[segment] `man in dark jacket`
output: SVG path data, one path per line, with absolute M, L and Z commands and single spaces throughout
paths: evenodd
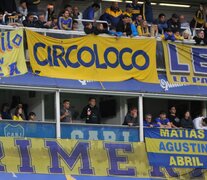
M 0 12 L 3 12 L 4 14 L 5 11 L 9 13 L 16 12 L 17 11 L 16 4 L 15 0 L 1 0 L 0 3 Z
M 116 28 L 116 32 L 121 32 L 123 36 L 130 36 L 132 33 L 131 26 L 129 22 L 129 18 L 131 18 L 127 15 L 124 15 L 118 24 Z
M 96 105 L 96 98 L 92 97 L 90 97 L 88 103 L 88 105 L 83 108 L 81 115 L 81 119 L 84 119 L 86 123 L 96 124 L 100 124 L 100 119 L 101 121 L 99 110 L 97 106 Z
M 172 29 L 173 33 L 177 32 L 175 31 L 180 31 L 181 26 L 179 21 L 178 20 L 178 15 L 177 14 L 173 14 L 171 18 L 167 21 L 168 28 Z

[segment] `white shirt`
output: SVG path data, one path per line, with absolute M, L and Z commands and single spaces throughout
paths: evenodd
M 193 121 L 195 129 L 206 129 L 207 131 L 207 126 L 203 126 L 202 122 L 203 122 L 204 117 L 197 117 L 199 118 L 195 118 Z

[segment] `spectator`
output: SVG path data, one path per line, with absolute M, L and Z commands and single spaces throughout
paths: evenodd
M 78 31 L 78 21 L 74 20 L 73 21 L 72 30 L 74 31 Z
M 183 118 L 181 120 L 181 127 L 184 128 L 188 128 L 192 129 L 193 127 L 193 123 L 191 118 L 190 111 L 186 111 Z
M 100 5 L 96 3 L 95 3 L 91 6 L 90 6 L 87 8 L 86 9 L 83 13 L 83 19 L 92 20 L 96 19 L 94 17 L 95 12 L 96 12 L 100 9 Z
M 147 114 L 146 113 L 145 118 L 143 122 L 143 126 L 146 127 L 151 127 L 151 128 L 155 127 L 159 127 L 158 124 L 157 124 L 153 122 L 152 121 L 152 115 L 151 114 Z
M 9 109 L 9 104 L 8 103 L 4 103 L 2 106 L 1 111 L 1 115 L 2 119 L 7 119 L 11 120 L 12 119 Z
M 23 115 L 23 111 L 22 107 L 18 107 L 20 106 L 16 107 L 15 112 L 12 118 L 14 121 L 23 121 L 24 120 Z
M 195 40 L 197 46 L 198 45 L 207 45 L 207 38 L 205 38 L 204 31 L 203 30 L 199 30 L 197 33 L 196 37 L 195 35 L 193 39 Z
M 81 119 L 84 119 L 86 123 L 96 124 L 100 124 L 101 120 L 99 110 L 97 106 L 96 105 L 96 98 L 92 97 L 90 97 L 88 103 L 88 105 L 83 108 L 81 115 Z
M 144 20 L 141 22 L 141 26 L 139 26 L 137 27 L 138 31 L 138 34 L 141 36 L 145 36 L 150 37 L 150 34 L 148 25 L 146 20 Z
M 30 112 L 29 114 L 28 121 L 35 121 L 36 119 L 36 114 L 34 112 Z
M 70 101 L 66 99 L 66 100 L 63 101 L 63 106 L 60 110 L 60 121 L 63 122 L 67 122 L 72 123 L 72 113 L 70 109 Z
M 42 13 L 38 15 L 38 19 L 35 23 L 35 27 L 38 28 L 45 28 L 49 27 L 49 25 L 45 23 L 47 23 L 45 20 L 45 15 Z
M 85 24 L 84 31 L 86 34 L 93 34 L 94 32 L 94 28 L 92 24 L 93 23 L 88 22 Z
M 109 34 L 109 31 L 106 29 L 104 27 L 102 23 L 97 23 L 96 27 L 94 29 L 94 34 L 96 35 L 103 34 L 104 33 Z
M 164 41 L 165 40 L 175 41 L 175 37 L 174 34 L 170 28 L 168 28 L 161 37 Z
M 193 120 L 194 128 L 197 129 L 202 129 L 206 130 L 207 128 L 207 118 L 202 116 L 198 117 Z
M 125 14 L 122 18 L 122 19 L 118 24 L 116 30 L 116 32 L 121 32 L 122 34 L 122 36 L 131 36 L 132 32 L 130 22 L 129 24 L 129 19 L 130 17 L 126 15 Z
M 105 13 L 103 14 L 101 19 L 106 21 L 110 24 L 111 28 L 112 29 L 116 29 L 116 28 L 118 24 L 122 19 L 122 12 L 119 8 L 118 2 L 112 2 L 112 3 L 111 7 L 106 9 Z
M 58 29 L 58 17 L 55 15 L 53 15 L 52 20 L 49 26 L 49 28 L 56 29 Z
M 25 20 L 22 22 L 23 26 L 28 27 L 35 27 L 35 25 L 34 14 L 32 13 L 28 13 L 28 14 Z
M 82 15 L 83 16 L 81 12 L 79 12 L 79 8 L 76 6 L 75 6 L 72 8 L 73 12 L 73 19 L 82 19 Z M 99 7 L 100 7 L 100 6 L 99 5 Z
M 169 113 L 168 117 L 171 123 L 172 128 L 176 128 L 180 127 L 180 120 L 176 115 L 176 110 L 175 106 L 172 106 L 171 108 L 170 106 Z
M 0 25 L 4 25 L 3 18 L 3 14 L 4 13 L 0 12 Z
M 7 12 L 8 13 L 12 13 L 17 11 L 16 4 L 15 0 L 1 0 L 0 7 L 0 12 L 4 12 L 3 13 Z
M 193 28 L 202 28 L 204 26 L 205 20 L 205 16 L 206 12 L 205 14 L 206 9 L 206 5 L 203 3 L 201 3 L 199 9 L 197 10 L 195 15 L 190 23 L 190 27 Z
M 136 26 L 136 27 L 140 26 L 142 21 L 143 21 L 143 16 L 140 14 L 139 14 L 134 22 Z
M 185 16 L 184 15 L 180 15 L 179 18 L 179 22 L 181 26 L 181 28 L 187 29 L 191 28 L 190 27 L 189 23 L 185 20 Z
M 82 13 L 78 11 L 80 10 L 77 8 L 79 7 L 75 6 L 73 8 L 73 20 L 76 20 L 84 18 L 83 17 Z M 83 28 L 84 28 L 82 23 L 80 21 L 76 21 L 78 22 L 78 30 L 83 30 Z
M 126 11 L 131 13 L 132 15 L 132 20 L 135 21 L 138 15 L 141 14 L 144 20 L 146 20 L 151 23 L 153 21 L 153 17 L 151 4 L 150 0 L 145 0 L 145 3 L 142 5 L 138 4 L 138 0 L 132 0 L 132 3 L 128 3 L 126 6 Z
M 20 0 L 20 4 L 18 8 L 18 12 L 24 17 L 26 17 L 28 13 L 28 8 L 27 10 L 26 2 L 21 2 Z M 24 20 L 24 19 L 23 18 L 23 20 Z
M 128 113 L 127 114 L 125 117 L 123 124 L 123 125 L 134 126 L 138 126 L 139 125 L 138 120 L 138 111 L 136 107 L 132 107 L 131 109 L 130 107 L 130 112 Z
M 64 10 L 67 10 L 69 13 L 69 17 L 73 18 L 73 13 L 72 6 L 70 4 L 66 4 L 68 5 L 65 5 Z M 64 13 L 64 12 L 63 11 L 63 13 Z
M 179 31 L 176 31 L 174 34 L 176 40 L 183 41 L 184 39 L 181 35 Z
M 54 6 L 53 4 L 48 4 L 47 7 L 47 9 L 45 17 L 45 21 L 52 21 L 52 19 L 55 13 Z
M 132 33 L 131 36 L 138 36 L 138 33 L 137 28 L 133 22 L 131 17 L 129 18 L 128 19 L 128 20 L 130 24 Z
M 159 33 L 158 32 L 158 26 L 156 24 L 152 24 L 150 28 L 150 36 L 153 37 L 157 37 Z
M 25 2 L 28 10 L 28 13 L 32 13 L 36 15 L 38 14 L 38 5 L 40 4 L 40 0 L 20 0 L 20 4 L 21 3 Z
M 158 118 L 155 119 L 155 121 L 160 128 L 171 128 L 171 124 L 168 118 L 166 118 L 166 113 L 163 111 L 161 111 Z
M 166 21 L 166 17 L 165 14 L 161 13 L 160 15 L 159 13 L 158 19 L 157 19 L 152 23 L 155 24 L 158 26 L 158 32 L 159 34 L 163 34 L 165 30 L 166 30 L 168 26 Z
M 17 108 L 21 108 L 22 111 L 21 114 L 22 119 L 26 119 L 25 116 L 24 109 L 23 108 L 23 104 L 21 103 L 19 103 L 15 106 L 16 107 L 10 110 L 11 115 L 12 119 L 15 114 Z
M 174 34 L 177 30 L 180 31 L 180 26 L 181 28 L 180 23 L 178 20 L 178 15 L 176 14 L 172 14 L 172 16 L 167 22 L 168 28 L 170 28 Z
M 59 18 L 59 29 L 66 30 L 71 30 L 72 28 L 72 19 L 69 15 L 69 11 L 67 10 L 66 9 L 62 17 Z
M 190 40 L 191 38 L 191 34 L 190 30 L 186 29 L 187 30 L 183 31 L 183 36 L 184 40 Z

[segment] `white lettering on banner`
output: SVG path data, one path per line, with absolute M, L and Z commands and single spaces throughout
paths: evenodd
M 181 87 L 184 86 L 188 86 L 184 84 L 172 84 L 167 81 L 163 79 L 161 79 L 160 82 L 160 86 L 166 91 L 167 91 L 171 88 Z
M 130 136 L 129 132 L 125 131 L 123 132 L 124 140 L 125 142 L 129 142 L 129 136 Z
M 71 139 L 83 139 L 84 136 L 82 131 L 78 130 L 75 130 L 71 132 Z
M 112 131 L 105 131 L 103 132 L 104 140 L 116 141 L 116 134 Z
M 83 80 L 78 80 L 83 86 L 87 85 L 87 83 L 93 82 L 95 81 Z
M 98 132 L 96 131 L 89 131 L 89 140 L 98 140 Z

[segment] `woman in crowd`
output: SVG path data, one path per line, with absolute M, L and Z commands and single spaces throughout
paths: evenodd
M 188 128 L 192 129 L 193 127 L 193 123 L 191 118 L 190 111 L 186 111 L 184 114 L 184 116 L 181 120 L 181 127 L 184 128 Z
M 145 36 L 149 37 L 150 35 L 148 24 L 146 20 L 143 20 L 141 23 L 141 25 L 137 27 L 138 31 L 138 34 L 141 36 Z
M 23 111 L 22 107 L 18 107 L 20 106 L 16 107 L 15 112 L 12 118 L 14 121 L 23 121 L 24 120 L 23 117 Z

